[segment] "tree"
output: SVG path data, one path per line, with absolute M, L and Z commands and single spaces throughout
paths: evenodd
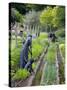
M 11 8 L 15 8 L 18 12 L 19 11 L 20 14 L 24 15 L 28 12 L 32 10 L 32 9 L 36 11 L 40 11 L 44 9 L 47 5 L 44 5 L 40 4 L 42 5 L 36 4 L 30 4 L 24 3 L 26 4 L 22 3 L 16 3 L 12 2 L 14 3 L 10 3 Z
M 30 11 L 25 15 L 24 24 L 25 25 L 29 28 L 28 29 L 29 31 L 31 26 L 32 30 L 34 29 L 32 28 L 37 28 L 37 26 L 38 26 L 40 22 L 39 21 L 39 12 L 37 12 L 33 10 L 31 11 Z
M 20 12 L 15 9 L 15 8 L 11 8 L 11 22 L 13 23 L 18 22 L 22 22 L 23 20 L 23 16 L 19 13 Z
M 57 6 L 55 7 L 54 7 L 52 12 L 53 18 L 52 22 L 54 27 L 60 28 L 64 28 L 65 26 L 65 9 L 66 8 Z
M 40 16 L 40 20 L 41 24 L 46 26 L 48 29 L 48 25 L 50 27 L 50 31 L 51 29 L 53 16 L 52 15 L 52 9 L 54 8 L 50 7 L 47 7 L 47 8 L 43 10 Z
M 57 6 L 53 7 L 48 7 L 42 11 L 42 12 L 40 16 L 40 21 L 42 25 L 47 26 L 47 29 L 49 25 L 51 29 L 50 30 L 50 31 L 55 30 L 57 30 L 57 28 L 64 28 L 65 26 L 65 8 L 61 6 L 59 7 L 60 6 Z
M 18 35 L 17 30 L 20 22 L 21 24 L 23 21 L 23 16 L 19 13 L 20 12 L 15 9 L 16 8 L 11 8 L 11 28 L 14 28 L 15 32 L 16 43 L 16 47 L 18 47 L 17 40 L 17 33 Z

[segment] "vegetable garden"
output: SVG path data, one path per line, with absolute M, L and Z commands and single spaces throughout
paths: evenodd
M 14 3 L 10 3 L 10 11 L 11 13 L 9 23 L 10 26 L 9 27 L 10 31 L 9 29 L 9 77 L 10 83 L 8 84 L 12 87 L 28 86 L 45 85 L 50 85 L 65 84 L 65 7 L 63 6 L 56 6 L 40 5 L 34 4 L 36 5 L 30 4 Z M 22 54 L 23 48 L 24 48 L 27 41 L 28 35 L 32 34 L 32 39 L 31 48 L 29 52 L 28 53 L 28 60 L 26 64 L 32 60 L 33 58 L 34 62 L 27 67 L 29 68 L 26 68 L 26 66 L 23 68 L 20 67 L 20 60 L 24 60 L 21 58 L 19 58 L 23 55 L 24 57 L 24 51 Z M 28 71 L 30 70 L 30 66 L 31 66 L 32 72 Z M 31 51 L 31 55 L 30 53 Z

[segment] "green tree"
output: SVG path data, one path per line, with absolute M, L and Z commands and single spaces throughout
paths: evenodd
M 57 6 L 53 8 L 52 12 L 53 18 L 52 22 L 54 27 L 61 28 L 63 27 L 64 29 L 65 25 L 65 9 L 66 8 Z
M 17 40 L 17 34 L 18 36 L 17 30 L 19 26 L 19 22 L 20 23 L 22 24 L 23 20 L 23 16 L 19 13 L 20 12 L 15 9 L 15 8 L 11 8 L 11 28 L 14 28 L 15 32 L 16 45 L 16 47 L 18 47 Z
M 54 8 L 50 7 L 47 7 L 47 8 L 43 10 L 40 16 L 40 20 L 41 24 L 46 26 L 48 28 L 49 26 L 51 31 L 51 29 L 53 16 L 52 15 L 52 9 Z
M 28 25 L 28 31 L 30 28 L 30 26 L 33 31 L 33 28 L 37 28 L 36 32 L 37 31 L 38 33 L 38 27 L 40 23 L 39 20 L 39 14 L 40 16 L 39 12 L 37 12 L 33 10 L 31 11 L 28 12 L 28 14 L 27 12 L 25 16 L 24 23 L 27 27 Z
M 20 12 L 15 9 L 15 8 L 11 8 L 11 22 L 22 22 L 23 20 L 23 16 L 19 13 Z

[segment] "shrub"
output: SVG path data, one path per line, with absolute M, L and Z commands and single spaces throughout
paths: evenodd
M 11 43 L 10 48 L 11 52 L 13 52 L 16 48 L 16 40 L 15 39 L 11 39 L 11 41 L 10 45 Z M 17 40 L 18 48 L 20 48 L 22 46 L 22 42 L 20 37 L 18 35 Z
M 23 80 L 29 76 L 31 74 L 25 69 L 19 69 L 13 77 L 13 80 L 21 80 L 22 79 Z
M 39 37 L 35 39 L 33 39 L 32 44 L 32 57 L 35 59 L 38 57 L 45 47 L 47 43 L 48 44 L 47 40 L 45 39 L 47 36 L 47 34 L 43 33 L 41 33 Z
M 61 30 L 56 31 L 56 33 L 55 33 L 57 37 L 65 37 L 65 33 L 64 29 L 59 29 Z
M 32 66 L 33 69 L 35 69 L 36 65 L 36 63 L 33 63 Z
M 37 43 L 33 45 L 32 52 L 32 58 L 37 58 L 42 51 L 43 50 L 43 46 L 42 48 L 41 45 Z
M 65 43 L 65 38 L 63 37 L 64 38 L 59 37 L 58 40 L 59 44 Z
M 11 65 L 11 76 L 13 76 L 18 69 L 19 67 L 20 55 L 21 47 L 22 45 L 20 39 L 18 42 L 18 48 L 11 49 L 10 47 L 11 50 L 10 55 L 9 62 Z
M 60 44 L 59 47 L 64 58 L 65 58 L 65 44 Z

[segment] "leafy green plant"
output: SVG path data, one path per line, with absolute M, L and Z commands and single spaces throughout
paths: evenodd
M 32 45 L 32 57 L 35 59 L 38 57 L 45 47 L 48 43 L 46 39 L 47 38 L 47 34 L 45 33 L 40 33 L 40 36 L 38 38 L 34 39 L 33 38 Z
M 25 69 L 19 69 L 13 77 L 13 80 L 21 80 L 22 79 L 23 80 L 29 76 L 31 74 Z
M 33 57 L 32 55 L 33 58 L 37 58 L 42 51 L 42 49 L 41 45 L 37 44 L 35 44 L 32 49 L 32 53 Z
M 57 30 L 55 33 L 57 37 L 65 37 L 65 30 L 63 29 L 59 29 L 61 30 Z
M 60 44 L 59 47 L 64 58 L 65 58 L 65 44 Z
M 36 65 L 36 63 L 33 63 L 32 66 L 33 69 L 35 69 Z
M 52 43 L 48 50 L 46 57 L 47 62 L 50 63 L 55 63 L 56 51 L 55 43 L 54 46 Z
M 13 71 L 13 69 L 15 73 L 19 67 L 20 54 L 21 49 L 18 48 L 14 50 L 11 54 L 11 58 L 9 62 L 10 62 L 11 66 L 11 71 Z M 12 73 L 13 72 L 11 72 L 11 73 Z
M 45 58 L 46 58 L 47 65 L 46 66 L 44 70 L 45 70 L 44 73 L 44 75 L 43 80 L 41 84 L 44 85 L 49 85 L 56 84 L 56 68 L 55 64 L 56 60 L 55 62 L 56 56 L 56 44 L 51 42 L 49 47 L 48 50 L 48 51 Z
M 44 74 L 45 72 L 44 77 L 44 81 L 43 81 L 45 85 L 55 84 L 56 82 L 56 68 L 54 64 L 48 64 L 46 68 L 45 67 L 45 71 Z
M 11 43 L 9 44 L 11 44 L 9 48 L 10 48 L 11 52 L 11 53 L 14 52 L 15 48 L 16 50 L 16 42 L 15 37 L 11 39 Z M 18 35 L 17 40 L 18 47 L 19 49 L 22 45 L 22 41 L 20 37 Z
M 18 48 L 14 48 L 16 47 L 12 48 L 14 49 L 10 48 L 11 51 L 9 55 L 10 55 L 9 62 L 11 65 L 11 74 L 10 72 L 11 76 L 14 76 L 15 72 L 18 70 L 19 66 L 20 54 L 21 49 L 22 45 L 21 42 L 22 44 L 21 40 L 18 39 Z M 13 43 L 13 42 L 12 41 L 12 43 Z

